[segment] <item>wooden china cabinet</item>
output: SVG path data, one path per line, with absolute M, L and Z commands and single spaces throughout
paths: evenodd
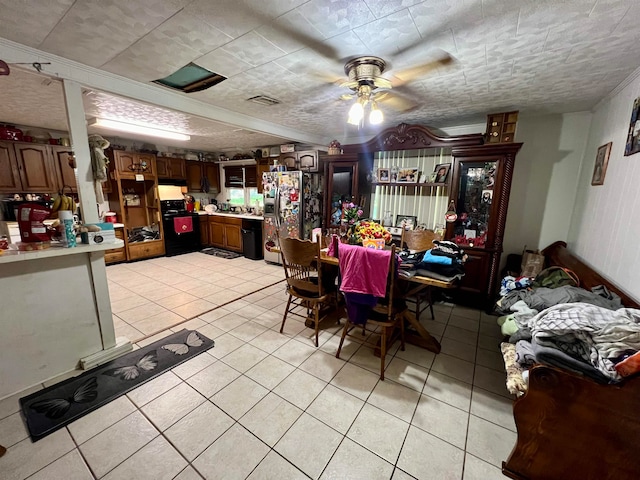
M 336 173 L 350 172 L 337 181 L 341 189 L 355 198 L 372 193 L 375 186 L 371 183 L 374 156 L 382 152 L 398 152 L 425 149 L 446 149 L 450 154 L 451 168 L 445 184 L 416 184 L 413 188 L 436 186 L 448 189 L 448 204 L 455 206 L 457 218 L 454 222 L 446 224 L 446 239 L 454 241 L 463 248 L 469 257 L 465 267 L 465 274 L 459 289 L 461 301 L 489 309 L 495 299 L 499 280 L 498 275 L 512 179 L 516 154 L 521 147 L 522 143 L 485 143 L 485 136 L 481 134 L 450 136 L 439 136 L 424 126 L 401 124 L 385 130 L 366 143 L 342 146 L 343 154 L 323 157 L 325 164 L 325 228 L 331 227 L 331 198 L 342 191 L 336 187 Z M 347 183 L 346 178 L 351 180 L 350 191 L 342 185 Z

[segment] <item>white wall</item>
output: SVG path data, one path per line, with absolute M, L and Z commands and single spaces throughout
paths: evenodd
M 516 157 L 504 241 L 503 265 L 509 253 L 521 253 L 525 245 L 530 249 L 543 248 L 558 240 L 567 240 L 571 216 L 574 208 L 575 195 L 591 117 L 589 112 L 528 117 L 521 114 L 517 127 L 516 141 L 524 144 Z
M 583 168 L 579 177 L 577 199 L 571 222 L 568 243 L 573 252 L 605 276 L 611 279 L 636 299 L 640 301 L 640 249 L 637 244 L 640 237 L 640 152 L 630 156 L 623 156 L 633 102 L 640 94 L 640 70 L 638 70 L 596 108 L 588 137 Z M 603 186 L 590 186 L 598 147 L 613 141 L 611 153 Z

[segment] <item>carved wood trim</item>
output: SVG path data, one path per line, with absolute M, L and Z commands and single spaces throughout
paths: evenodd
M 396 127 L 389 128 L 383 131 L 366 143 L 346 145 L 343 148 L 343 153 L 384 151 L 395 150 L 405 150 L 438 147 L 449 147 L 478 146 L 484 143 L 484 134 L 470 134 L 446 137 L 437 135 L 427 128 L 420 125 L 410 125 L 405 123 L 401 123 Z

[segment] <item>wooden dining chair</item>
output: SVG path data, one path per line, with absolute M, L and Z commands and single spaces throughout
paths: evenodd
M 436 233 L 432 230 L 411 230 L 403 229 L 401 237 L 401 248 L 413 251 L 425 251 L 431 249 L 434 245 L 433 240 L 442 240 L 442 236 Z M 432 302 L 432 293 L 431 286 L 427 285 L 417 285 L 405 294 L 405 298 L 408 302 L 415 303 L 415 317 L 419 320 L 421 312 L 428 307 L 430 311 L 432 319 L 435 319 Z
M 347 321 L 344 326 L 336 357 L 339 358 L 344 341 L 347 335 L 359 342 L 374 347 L 374 352 L 379 345 L 381 362 L 380 371 L 380 379 L 384 381 L 384 375 L 386 354 L 389 348 L 393 333 L 396 329 L 400 332 L 401 350 L 405 350 L 404 322 L 403 315 L 407 309 L 405 303 L 400 299 L 396 299 L 394 291 L 396 284 L 395 280 L 397 263 L 394 244 L 391 249 L 388 278 L 385 298 L 379 300 L 377 305 L 372 308 L 364 325 L 353 323 L 352 319 L 347 315 Z M 374 333 L 380 336 L 379 341 L 370 341 L 368 335 Z M 339 244 L 335 244 L 337 253 L 339 258 Z M 368 253 L 373 250 L 365 249 Z M 350 333 L 355 329 L 356 333 Z
M 320 250 L 320 243 L 292 238 L 280 238 L 280 249 L 287 285 L 288 301 L 283 316 L 280 332 L 282 334 L 288 314 L 294 315 L 311 320 L 315 325 L 315 345 L 318 346 L 318 340 L 319 324 L 322 319 L 320 315 L 322 308 L 329 305 L 332 296 L 325 291 L 322 280 L 322 270 L 319 266 Z M 307 311 L 306 315 L 302 315 L 295 310 L 301 307 Z

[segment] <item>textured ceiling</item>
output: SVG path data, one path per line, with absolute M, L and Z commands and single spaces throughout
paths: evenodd
M 591 108 L 640 65 L 640 11 L 637 0 L 260 0 L 137 0 L 51 0 L 47 2 L 0 0 L 0 35 L 8 39 L 138 81 L 151 82 L 192 61 L 230 78 L 211 89 L 191 95 L 201 101 L 292 128 L 338 139 L 355 135 L 356 129 L 344 123 L 350 103 L 338 100 L 343 90 L 335 83 L 344 80 L 343 65 L 347 57 L 364 54 L 381 56 L 391 64 L 384 76 L 398 83 L 406 69 L 429 62 L 443 50 L 456 57 L 455 65 L 429 72 L 393 89 L 418 105 L 410 112 L 398 112 L 384 104 L 385 126 L 404 122 L 443 127 L 470 121 L 482 121 L 487 113 L 515 109 L 531 114 L 577 111 Z M 281 140 L 230 132 L 218 124 L 151 108 L 99 93 L 87 107 L 92 113 L 107 110 L 120 116 L 152 122 L 158 118 L 210 140 L 206 148 L 213 149 L 236 145 L 277 143 Z M 269 108 L 245 101 L 255 95 L 267 95 L 283 102 Z M 26 119 L 43 118 L 32 111 L 24 113 Z M 0 120 L 4 120 L 5 105 L 0 105 Z M 59 121 L 52 112 L 45 120 Z

